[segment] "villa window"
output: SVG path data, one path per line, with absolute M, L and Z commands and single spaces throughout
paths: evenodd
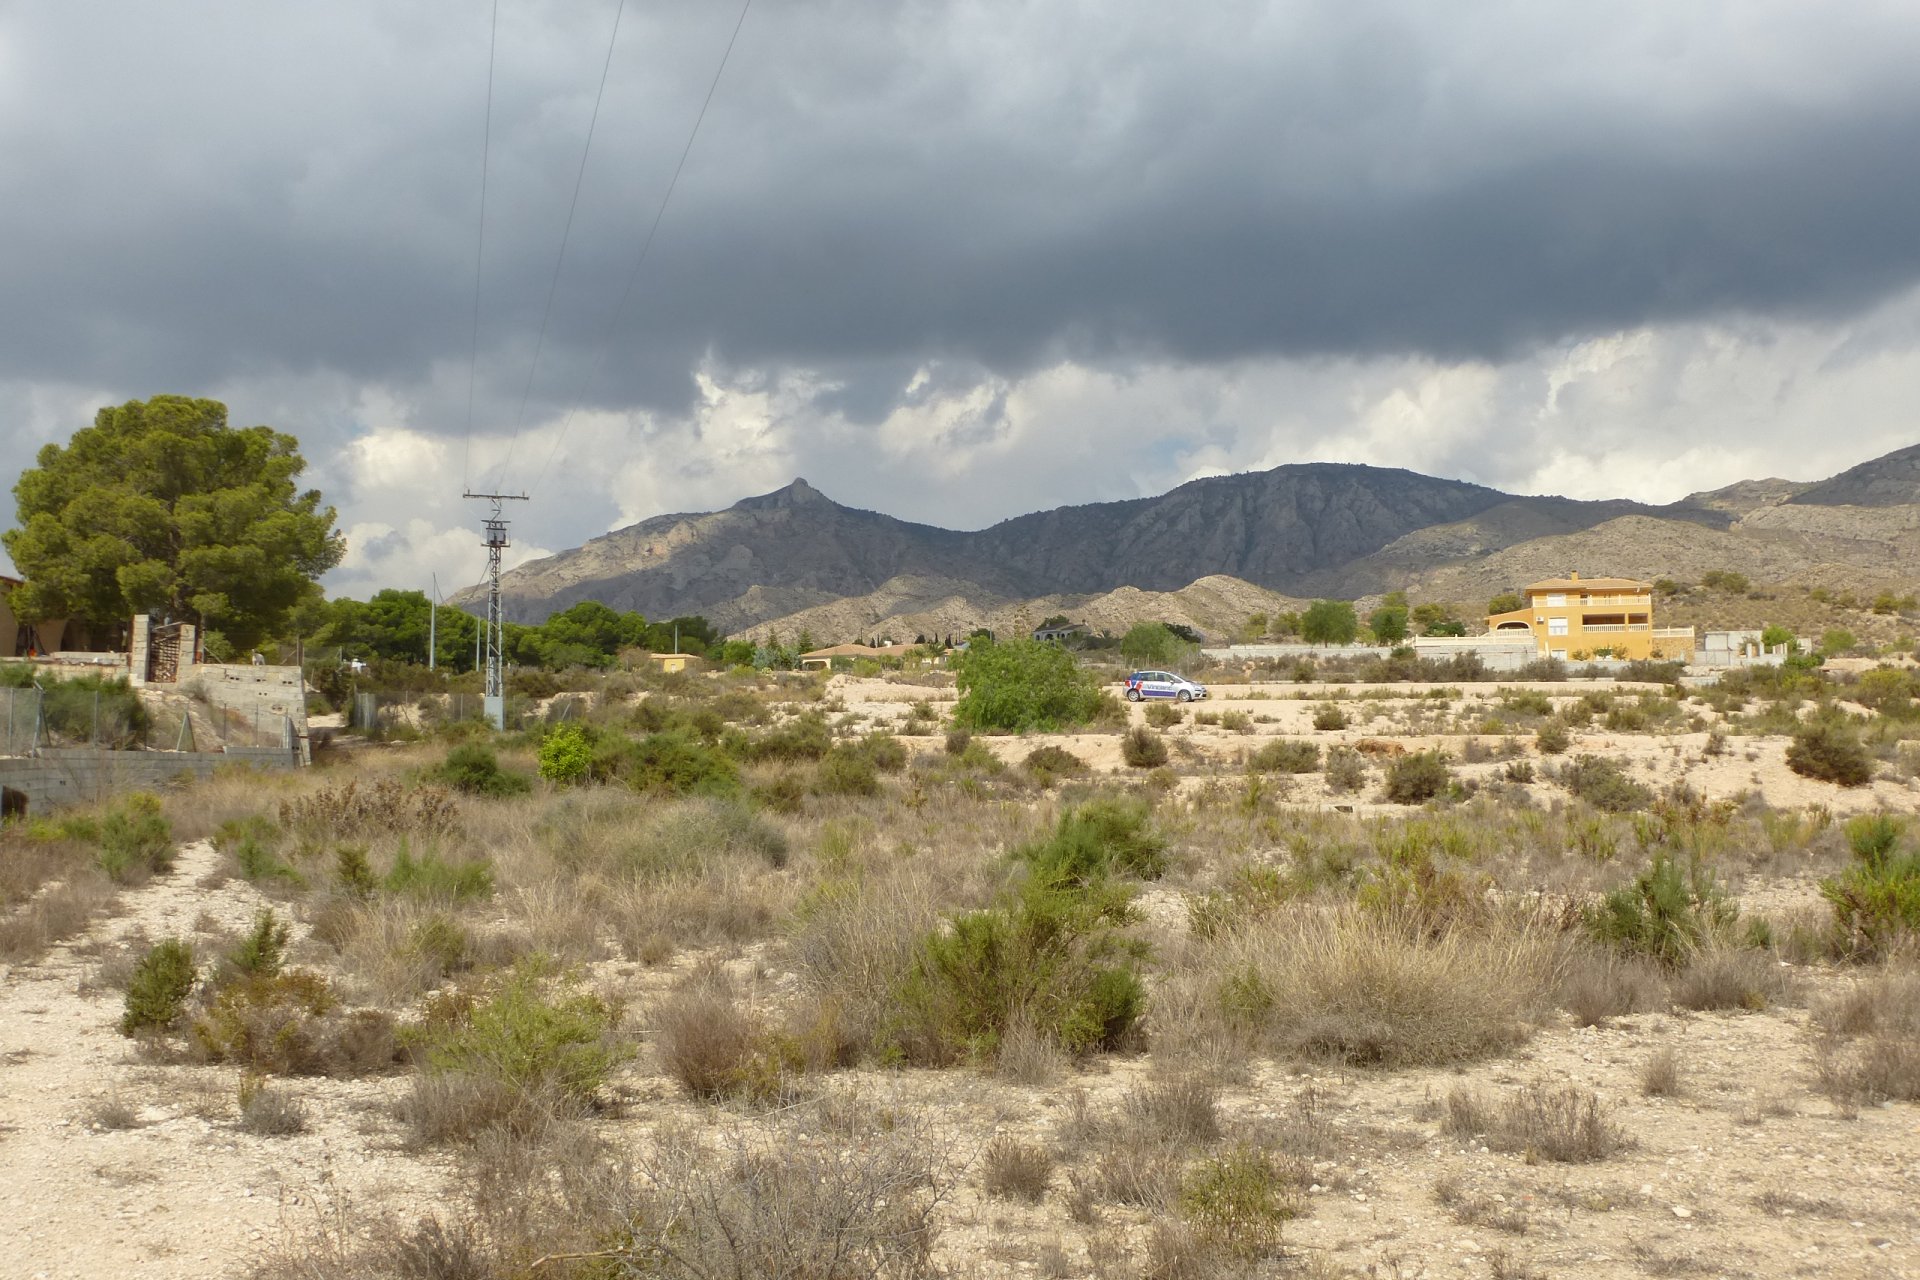
M 1548 619 L 1548 635 L 1553 636 L 1564 636 L 1568 634 L 1568 619 L 1564 617 L 1555 617 Z
M 1547 595 L 1545 603 L 1549 607 L 1564 607 L 1568 601 L 1565 593 L 1554 593 Z

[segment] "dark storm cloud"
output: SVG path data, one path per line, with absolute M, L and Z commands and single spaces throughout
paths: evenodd
M 913 362 L 935 356 L 1012 375 L 1063 355 L 1123 366 L 1136 357 L 1206 362 L 1266 354 L 1405 353 L 1493 359 L 1566 335 L 1737 310 L 1814 315 L 1859 307 L 1920 275 L 1920 174 L 1910 162 L 1920 114 L 1920 12 L 1908 6 L 1433 4 L 1214 4 L 1198 16 L 1145 2 L 1047 6 L 848 3 L 764 4 L 752 13 L 634 299 L 611 330 L 607 322 L 733 20 L 728 4 L 631 4 L 528 417 L 572 403 L 683 405 L 698 360 L 831 370 L 851 417 L 878 417 Z M 0 195 L 0 377 L 156 389 L 318 369 L 402 387 L 444 379 L 417 407 L 422 423 L 458 429 L 468 348 L 487 5 L 347 3 L 307 9 L 218 3 L 68 5 L 41 0 L 0 14 L 0 145 L 9 179 Z M 502 0 L 480 375 L 486 420 L 515 420 L 522 395 L 613 5 Z

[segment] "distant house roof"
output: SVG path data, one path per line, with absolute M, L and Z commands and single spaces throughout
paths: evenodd
M 1036 628 L 1032 633 L 1032 637 L 1037 640 L 1046 640 L 1078 635 L 1088 632 L 1087 624 L 1075 622 L 1053 627 Z
M 1653 585 L 1649 582 L 1624 578 L 1605 577 L 1593 578 L 1550 579 L 1530 584 L 1524 590 L 1529 593 L 1590 590 L 1639 591 L 1651 591 Z
M 903 657 L 912 652 L 917 646 L 909 644 L 898 644 L 876 647 L 858 643 L 848 643 L 803 653 L 801 659 L 818 659 L 874 657 Z
M 24 585 L 24 580 L 6 575 L 0 573 L 0 587 L 12 588 L 16 588 Z

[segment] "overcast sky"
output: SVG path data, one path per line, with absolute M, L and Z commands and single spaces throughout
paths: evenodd
M 951 527 L 978 527 L 1031 509 L 1159 492 L 1201 475 L 1322 459 L 1401 466 L 1521 491 L 1666 500 L 1749 476 L 1819 477 L 1920 439 L 1920 75 L 1920 4 L 1711 0 L 1214 3 L 760 0 L 748 14 L 648 259 L 635 261 L 740 12 L 737 0 L 628 0 L 607 62 L 617 0 L 499 0 L 477 362 L 471 359 L 492 0 L 340 0 L 304 7 L 244 0 L 0 0 L 0 488 L 43 442 L 65 439 L 102 405 L 171 391 L 226 400 L 236 426 L 264 422 L 295 433 L 351 541 L 335 590 L 473 582 L 485 560 L 462 485 L 532 489 L 513 514 L 519 554 L 560 548 L 660 512 L 713 509 L 801 476 L 838 501 Z M 564 259 L 559 249 L 603 65 L 607 82 Z

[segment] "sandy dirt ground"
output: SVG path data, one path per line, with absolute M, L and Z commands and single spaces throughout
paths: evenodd
M 0 1275 L 65 1280 L 70 1277 L 205 1277 L 235 1274 L 258 1249 L 288 1231 L 304 1231 L 343 1201 L 391 1203 L 400 1209 L 434 1197 L 441 1182 L 436 1159 L 400 1152 L 390 1111 L 400 1080 L 300 1080 L 294 1086 L 315 1118 L 310 1132 L 290 1137 L 252 1137 L 236 1125 L 239 1073 L 229 1068 L 148 1064 L 116 1027 L 124 1003 L 120 991 L 95 989 L 96 957 L 130 936 L 195 938 L 211 930 L 242 931 L 264 900 L 241 880 L 210 889 L 199 883 L 218 861 L 210 844 L 184 845 L 174 870 L 122 895 L 125 914 L 96 923 L 85 937 L 0 976 Z M 131 1106 L 137 1128 L 104 1129 L 91 1122 L 97 1107 L 112 1100 Z

